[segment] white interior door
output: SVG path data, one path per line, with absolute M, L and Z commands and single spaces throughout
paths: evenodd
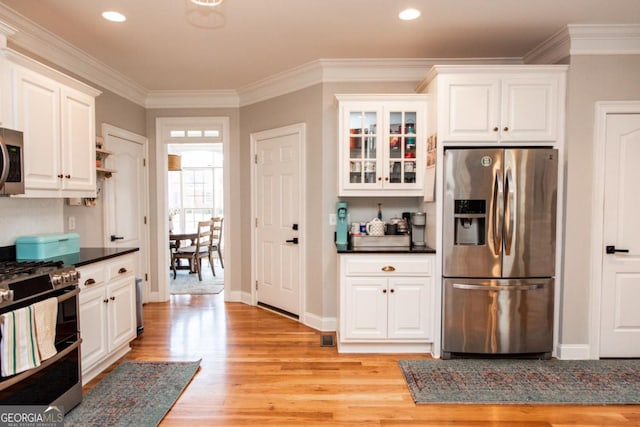
M 136 262 L 136 276 L 142 278 L 144 282 L 148 282 L 149 278 L 148 241 L 147 220 L 148 216 L 146 156 L 147 142 L 146 138 L 135 135 L 123 130 L 112 128 L 106 133 L 103 126 L 103 136 L 105 144 L 105 148 L 112 152 L 106 159 L 106 168 L 117 170 L 111 177 L 105 180 L 104 187 L 105 195 L 104 199 L 105 207 L 105 247 L 121 247 L 125 248 L 138 247 L 139 251 L 135 252 Z
M 298 316 L 300 312 L 301 262 L 301 251 L 300 247 L 302 211 L 301 202 L 301 157 L 300 152 L 304 137 L 299 127 L 287 127 L 252 135 L 254 142 L 255 161 L 256 233 L 255 232 L 257 299 L 258 304 L 265 305 Z
M 640 311 L 637 306 L 640 299 L 640 222 L 637 215 L 640 210 L 640 193 L 637 188 L 640 178 L 640 114 L 608 114 L 606 121 L 606 137 L 604 197 L 604 218 L 603 239 L 605 246 L 612 246 L 603 257 L 602 274 L 601 322 L 600 341 L 600 357 L 640 357 Z

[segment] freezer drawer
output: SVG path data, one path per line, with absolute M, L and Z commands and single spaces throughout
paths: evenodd
M 542 279 L 503 280 L 463 279 L 444 279 L 443 284 L 443 358 L 451 358 L 451 353 L 504 354 L 545 353 L 546 357 L 550 356 L 553 345 L 553 333 L 554 281 L 551 277 Z

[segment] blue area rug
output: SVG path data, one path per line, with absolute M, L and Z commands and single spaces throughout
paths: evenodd
M 400 360 L 399 363 L 415 403 L 493 404 L 640 404 L 640 360 L 591 360 L 569 361 L 550 360 L 472 359 L 440 360 Z
M 85 395 L 81 404 L 66 415 L 64 421 L 65 426 L 134 426 L 138 427 L 157 426 L 174 404 L 193 378 L 199 367 L 200 361 L 192 362 L 140 362 L 124 361 Z

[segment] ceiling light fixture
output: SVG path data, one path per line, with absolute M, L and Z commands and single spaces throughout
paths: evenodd
M 112 22 L 122 22 L 126 21 L 126 17 L 122 14 L 118 12 L 114 11 L 106 11 L 102 13 L 103 18 Z
M 411 8 L 409 8 L 400 12 L 398 16 L 402 20 L 414 20 L 418 18 L 421 14 L 419 10 Z
M 213 7 L 217 6 L 223 3 L 225 1 L 223 0 L 191 0 L 191 2 L 195 4 L 200 6 Z

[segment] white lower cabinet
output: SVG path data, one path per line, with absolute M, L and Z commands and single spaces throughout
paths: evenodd
M 136 336 L 135 276 L 134 271 L 135 259 L 132 253 L 112 259 L 85 266 L 79 267 L 81 292 L 79 300 L 80 310 L 80 325 L 83 384 L 87 383 L 103 370 L 130 350 L 129 344 Z
M 338 350 L 342 352 L 421 352 L 430 351 L 433 340 L 434 311 L 433 306 L 433 255 L 425 254 L 404 254 L 400 255 L 378 254 L 339 255 L 340 273 Z

